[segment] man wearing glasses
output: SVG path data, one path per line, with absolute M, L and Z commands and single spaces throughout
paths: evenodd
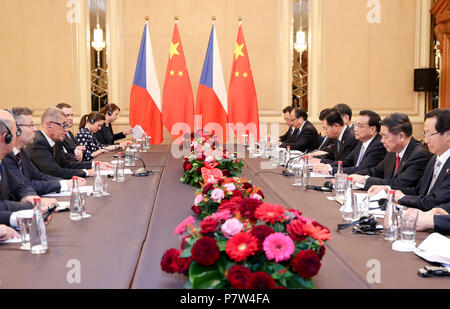
M 26 148 L 31 156 L 33 162 L 43 173 L 64 179 L 72 179 L 73 176 L 84 177 L 93 176 L 95 171 L 93 162 L 76 162 L 68 160 L 63 154 L 61 143 L 65 138 L 68 132 L 69 126 L 64 112 L 60 108 L 53 107 L 46 110 L 42 116 L 41 123 L 41 130 L 36 132 L 35 141 Z M 100 162 L 100 169 L 112 169 L 111 164 L 104 162 Z
M 32 144 L 35 136 L 35 127 L 32 116 L 32 111 L 27 108 L 12 108 L 10 111 L 16 121 L 17 125 L 21 130 L 20 136 L 16 139 L 16 143 L 13 151 L 4 158 L 4 161 L 9 170 L 24 183 L 32 187 L 38 195 L 43 195 L 54 192 L 60 193 L 58 192 L 70 191 L 72 186 L 72 180 L 65 180 L 41 173 L 33 164 L 30 157 L 24 148 L 27 145 Z M 83 186 L 85 182 L 84 178 L 79 178 L 79 185 Z

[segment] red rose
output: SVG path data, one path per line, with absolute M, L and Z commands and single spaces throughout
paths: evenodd
M 215 232 L 217 225 L 217 220 L 213 218 L 207 218 L 200 223 L 201 232 L 202 234 L 206 234 Z
M 302 241 L 306 238 L 307 234 L 304 230 L 303 227 L 304 227 L 304 223 L 297 219 L 293 219 L 286 227 L 287 231 L 291 237 L 292 238 L 297 241 L 300 242 Z
M 200 215 L 201 214 L 201 210 L 200 207 L 194 205 L 194 206 L 191 207 L 192 210 L 196 215 Z
M 201 167 L 198 167 L 196 170 L 197 174 L 201 174 Z
M 239 265 L 235 265 L 230 268 L 228 272 L 227 279 L 230 283 L 233 288 L 238 289 L 246 289 L 251 274 L 250 270 L 246 267 Z
M 262 201 L 258 199 L 248 198 L 243 198 L 239 203 L 239 210 L 242 216 L 251 220 L 256 220 L 255 215 L 256 208 L 262 204 Z
M 321 263 L 318 254 L 312 250 L 305 250 L 298 252 L 292 261 L 292 266 L 295 272 L 299 274 L 303 278 L 309 278 L 315 276 L 318 272 L 321 266 Z
M 219 258 L 220 252 L 216 240 L 213 238 L 208 236 L 204 236 L 197 241 L 194 245 L 191 250 L 192 255 L 192 259 L 197 263 L 204 266 L 210 266 L 217 262 Z
M 177 272 L 178 267 L 177 263 L 178 258 L 181 253 L 180 250 L 175 249 L 171 249 L 167 250 L 163 256 L 160 263 L 162 271 L 169 273 L 173 273 Z
M 258 225 L 251 230 L 250 233 L 258 239 L 258 250 L 261 251 L 263 250 L 263 243 L 266 237 L 275 232 L 274 231 L 272 228 L 271 228 L 265 225 Z
M 222 169 L 222 172 L 225 177 L 229 177 L 231 174 L 229 170 L 228 169 L 224 169 L 223 171 Z
M 258 289 L 262 290 L 269 289 L 273 289 L 277 286 L 275 286 L 275 282 L 274 280 L 270 275 L 263 271 L 261 271 L 252 274 L 249 280 L 247 288 L 252 289 Z
M 192 169 L 192 164 L 188 163 L 186 166 L 186 170 L 189 171 Z

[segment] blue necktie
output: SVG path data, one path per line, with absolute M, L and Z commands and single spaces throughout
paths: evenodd
M 6 176 L 5 177 L 5 172 L 3 162 L 1 162 L 0 165 L 1 181 L 4 185 L 4 180 Z
M 365 152 L 364 146 L 362 145 L 360 153 L 358 159 L 356 166 L 357 167 L 359 167 Z

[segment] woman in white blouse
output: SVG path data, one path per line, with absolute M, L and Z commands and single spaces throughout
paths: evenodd
M 83 116 L 81 119 L 79 128 L 80 130 L 75 137 L 77 141 L 80 146 L 85 146 L 86 148 L 83 154 L 83 160 L 88 161 L 92 160 L 102 153 L 109 151 L 113 151 L 121 147 L 114 145 L 108 146 L 100 144 L 95 137 L 94 134 L 100 130 L 105 121 L 105 117 L 103 114 L 96 112 L 91 113 Z

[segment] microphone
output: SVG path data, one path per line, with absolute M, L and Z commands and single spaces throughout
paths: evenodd
M 135 171 L 132 175 L 132 176 L 139 177 L 146 177 L 156 172 L 156 171 L 151 170 L 147 170 L 145 162 L 140 158 L 132 155 L 126 154 L 122 154 L 122 158 L 127 157 L 136 159 L 142 162 L 143 166 L 143 168 L 140 168 Z
M 306 190 L 311 189 L 317 191 L 329 193 L 333 190 L 327 187 L 322 186 L 308 185 L 307 187 L 306 185 Z
M 365 229 L 372 230 L 376 230 L 377 224 L 378 224 L 376 220 L 373 216 L 368 216 L 370 217 L 362 217 L 358 220 L 350 223 L 348 224 L 339 224 L 337 225 L 338 229 L 338 231 L 340 231 L 349 227 L 357 225 L 364 225 L 368 227 Z

